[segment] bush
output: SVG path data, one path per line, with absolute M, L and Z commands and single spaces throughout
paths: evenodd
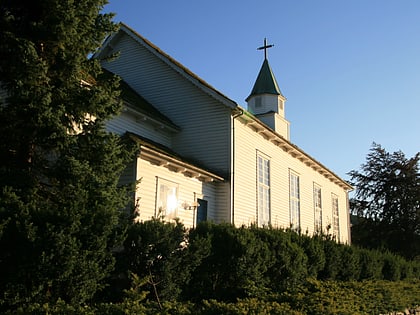
M 127 275 L 131 272 L 143 279 L 147 279 L 146 290 L 153 293 L 152 297 L 158 301 L 163 300 L 176 300 L 181 292 L 183 284 L 189 281 L 190 273 L 188 266 L 189 259 L 187 259 L 188 253 L 187 247 L 186 230 L 184 226 L 178 221 L 174 223 L 164 222 L 159 219 L 154 219 L 145 222 L 132 224 L 129 228 L 127 237 L 124 243 L 124 250 L 119 257 L 123 261 L 120 265 L 122 269 L 121 271 Z
M 341 252 L 340 251 L 339 246 L 336 241 L 328 237 L 325 237 L 323 243 L 324 253 L 326 260 L 324 267 L 318 274 L 318 278 L 322 280 L 334 280 L 337 278 L 342 262 Z
M 314 315 L 323 314 L 327 315 L 332 314 L 348 315 L 359 314 L 383 314 L 398 311 L 403 311 L 405 308 L 414 306 L 419 303 L 420 291 L 420 283 L 418 280 L 411 283 L 406 282 L 374 281 L 351 282 L 331 281 L 320 281 L 312 279 L 292 294 L 288 292 L 283 293 L 279 298 L 283 303 L 287 303 L 294 310 L 300 310 L 303 314 Z
M 360 260 L 359 262 L 360 257 L 357 248 L 346 245 L 342 245 L 340 248 L 340 253 L 341 255 L 338 273 L 337 276 L 337 280 L 345 281 L 349 281 L 358 280 L 360 276 L 361 271 Z
M 304 313 L 294 310 L 286 303 L 279 303 L 275 301 L 266 301 L 258 299 L 253 298 L 251 299 L 247 299 L 239 300 L 235 303 L 227 303 L 221 302 L 214 300 L 204 301 L 203 305 L 199 311 L 194 314 L 203 315 L 219 315 L 221 314 L 228 315 L 255 314 L 256 315 L 281 315 L 285 314 L 292 315 L 303 315 Z
M 389 252 L 387 252 L 383 254 L 383 267 L 382 271 L 383 279 L 393 281 L 397 281 L 401 279 L 401 272 L 403 261 L 400 257 Z
M 383 262 L 381 258 L 381 253 L 375 250 L 360 249 L 359 253 L 360 257 L 360 263 L 361 271 L 359 280 L 378 280 L 382 279 Z
M 301 239 L 300 245 L 303 249 L 306 255 L 308 260 L 307 265 L 307 275 L 312 278 L 316 278 L 319 272 L 325 268 L 326 259 L 323 244 L 323 237 L 320 235 L 316 235 L 312 237 L 305 235 L 298 238 Z
M 294 232 L 289 230 L 285 231 L 277 229 L 265 228 L 253 229 L 258 236 L 269 248 L 273 260 L 267 271 L 267 276 L 270 280 L 270 288 L 277 292 L 285 290 L 296 286 L 304 282 L 307 276 L 307 267 L 308 259 L 302 247 L 292 240 L 299 235 Z
M 215 224 L 207 222 L 203 222 L 198 225 L 196 229 L 191 231 L 189 240 L 191 244 L 195 244 L 197 241 L 204 242 L 210 245 L 210 252 L 197 267 L 187 288 L 187 297 L 197 301 L 203 299 L 216 299 L 222 301 L 233 301 L 239 298 L 250 296 L 257 296 L 261 295 L 265 292 L 267 280 L 266 275 L 271 259 L 267 244 L 256 238 L 253 230 L 244 227 L 240 228 L 236 228 L 232 225 L 228 224 Z
M 87 306 L 75 306 L 67 303 L 62 300 L 59 300 L 55 303 L 48 303 L 42 304 L 34 303 L 25 307 L 20 307 L 14 311 L 9 311 L 5 312 L 5 315 L 25 315 L 29 314 L 34 315 L 95 315 L 96 313 L 94 308 Z
M 291 290 L 276 294 L 270 294 L 263 298 L 251 298 L 239 299 L 233 302 L 228 302 L 213 300 L 205 300 L 197 303 L 173 301 L 165 301 L 160 304 L 145 300 L 135 294 L 128 294 L 126 299 L 120 303 L 105 303 L 82 306 L 76 306 L 68 304 L 61 300 L 54 304 L 34 304 L 11 311 L 6 311 L 4 315 L 24 315 L 28 314 L 41 315 L 122 315 L 130 314 L 143 315 L 202 315 L 225 314 L 229 315 L 244 314 L 271 314 L 314 315 L 323 314 L 327 315 L 380 314 L 402 311 L 406 308 L 411 308 L 419 304 L 420 290 L 420 280 L 414 280 L 410 282 L 404 281 L 364 281 L 360 282 L 322 281 L 312 279 L 302 285 L 298 286 Z

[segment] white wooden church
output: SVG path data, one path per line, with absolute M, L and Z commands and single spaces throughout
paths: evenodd
M 285 116 L 285 100 L 266 57 L 247 101 L 247 109 L 227 97 L 126 25 L 122 24 L 118 32 L 108 37 L 96 57 L 101 59 L 118 52 L 119 57 L 110 61 L 103 61 L 103 68 L 122 77 L 124 108 L 122 114 L 108 122 L 107 127 L 111 132 L 122 134 L 128 133 L 140 146 L 139 156 L 127 169 L 123 177 L 124 181 L 140 180 L 135 197 L 139 202 L 137 220 L 147 220 L 154 216 L 162 216 L 166 220 L 178 218 L 187 226 L 195 226 L 199 221 L 229 222 L 238 226 L 256 224 L 260 226 L 270 225 L 274 227 L 299 229 L 303 232 L 315 233 L 320 231 L 334 235 L 341 242 L 350 244 L 348 193 L 353 187 L 290 141 L 289 124 Z

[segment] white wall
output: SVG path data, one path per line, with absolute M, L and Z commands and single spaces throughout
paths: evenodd
M 175 124 L 181 128 L 181 132 L 175 135 L 172 142 L 172 148 L 182 155 L 196 160 L 211 170 L 220 174 L 227 174 L 230 166 L 230 109 L 203 91 L 152 53 L 141 44 L 129 36 L 123 36 L 113 43 L 114 51 L 120 51 L 119 57 L 111 62 L 102 64 L 105 68 L 121 76 L 129 85 Z
M 256 221 L 257 197 L 257 150 L 270 157 L 271 193 L 271 224 L 275 227 L 286 228 L 290 226 L 289 201 L 289 174 L 291 170 L 299 175 L 300 181 L 300 219 L 302 232 L 308 231 L 311 235 L 314 231 L 314 211 L 313 188 L 314 182 L 322 188 L 322 202 L 323 224 L 324 230 L 328 223 L 332 224 L 332 204 L 331 193 L 337 194 L 339 202 L 340 242 L 348 242 L 348 221 L 347 194 L 345 190 L 299 160 L 264 138 L 239 121 L 235 121 L 235 131 L 236 135 L 235 148 L 235 208 L 235 225 L 248 225 Z
M 215 183 L 205 183 L 192 178 L 187 177 L 180 173 L 173 172 L 163 167 L 152 164 L 139 158 L 137 161 L 137 179 L 142 179 L 137 188 L 136 199 L 139 198 L 139 220 L 147 220 L 156 215 L 156 199 L 157 179 L 158 177 L 171 182 L 178 184 L 178 215 L 181 221 L 188 227 L 192 227 L 194 223 L 194 211 L 190 210 L 184 210 L 182 206 L 184 202 L 191 204 L 194 200 L 194 192 L 201 199 L 208 200 L 208 220 L 215 220 L 216 205 L 215 200 Z
M 172 138 L 170 133 L 154 126 L 146 121 L 138 120 L 134 114 L 126 111 L 122 111 L 120 115 L 113 118 L 106 123 L 106 129 L 111 132 L 121 135 L 128 131 L 144 137 L 156 142 L 160 143 L 170 148 L 172 143 L 171 138 Z

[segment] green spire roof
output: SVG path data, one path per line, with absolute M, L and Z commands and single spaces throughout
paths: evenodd
M 265 59 L 259 73 L 251 93 L 248 97 L 247 100 L 252 96 L 261 94 L 265 94 L 282 95 L 280 89 L 272 71 L 267 59 Z

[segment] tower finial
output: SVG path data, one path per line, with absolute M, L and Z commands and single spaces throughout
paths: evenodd
M 267 59 L 267 49 L 272 47 L 274 46 L 273 44 L 267 45 L 267 40 L 268 39 L 264 38 L 264 45 L 256 49 L 259 50 L 264 50 L 264 59 Z

